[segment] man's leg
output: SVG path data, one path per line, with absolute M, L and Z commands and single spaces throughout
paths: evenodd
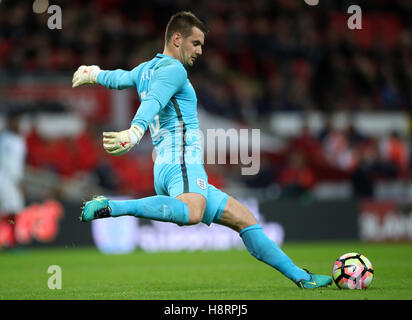
M 185 193 L 174 198 L 169 196 L 161 195 L 131 200 L 110 200 L 105 197 L 98 197 L 86 203 L 82 211 L 81 221 L 90 221 L 96 219 L 110 217 L 116 217 L 126 215 L 136 216 L 135 217 L 167 222 L 171 222 L 180 225 L 189 225 L 198 223 L 202 220 L 204 209 L 206 205 L 206 200 L 202 195 L 194 193 Z
M 203 216 L 206 206 L 206 201 L 205 197 L 200 194 L 196 193 L 184 193 L 180 195 L 175 198 L 179 200 L 186 204 L 189 210 L 189 220 L 188 225 L 191 225 L 199 223 L 202 221 Z
M 251 212 L 245 206 L 235 199 L 230 196 L 221 217 L 218 223 L 230 227 L 239 233 L 248 251 L 256 258 L 270 265 L 275 268 L 294 282 L 310 279 L 310 275 L 305 271 L 295 266 L 290 258 L 279 248 L 275 242 L 267 237 L 262 228 L 258 223 Z
M 231 197 L 229 197 L 220 219 L 216 223 L 227 226 L 231 228 L 239 233 L 249 253 L 257 259 L 271 266 L 296 283 L 299 287 L 310 288 L 328 285 L 331 283 L 331 278 L 326 276 L 313 275 L 302 269 L 298 268 L 286 254 L 278 247 L 276 243 L 267 237 L 262 228 L 257 222 L 253 215 L 243 204 Z
M 155 196 L 132 200 L 111 200 L 104 197 L 98 197 L 86 203 L 81 216 L 81 221 L 89 221 L 95 219 L 109 217 L 116 217 L 124 215 L 131 215 L 135 217 L 167 222 L 171 222 L 180 225 L 189 225 L 198 223 L 202 221 L 204 211 L 206 206 L 207 190 L 204 186 L 207 185 L 207 176 L 202 166 L 196 165 L 186 165 L 184 175 L 180 164 L 164 164 L 159 165 L 155 164 L 154 169 L 154 182 L 157 195 Z M 199 184 L 200 180 L 204 184 Z

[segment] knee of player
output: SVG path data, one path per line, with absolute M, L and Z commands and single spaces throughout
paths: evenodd
M 202 221 L 204 212 L 206 207 L 206 201 L 205 197 L 199 194 L 193 193 L 186 193 L 177 197 L 178 199 L 182 201 L 187 205 L 189 213 L 189 223 L 187 224 L 191 225 L 199 223 Z
M 202 207 L 190 208 L 189 206 L 189 224 L 197 224 L 201 222 L 202 222 L 203 217 L 204 213 L 204 208 Z

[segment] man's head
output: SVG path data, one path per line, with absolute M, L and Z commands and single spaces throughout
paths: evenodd
M 17 134 L 20 132 L 20 121 L 23 114 L 23 111 L 18 109 L 11 109 L 6 115 L 6 129 Z
M 197 57 L 202 54 L 202 47 L 204 43 L 205 34 L 208 32 L 204 24 L 191 12 L 178 12 L 171 17 L 166 27 L 165 40 L 165 51 L 171 54 L 185 65 L 192 66 Z

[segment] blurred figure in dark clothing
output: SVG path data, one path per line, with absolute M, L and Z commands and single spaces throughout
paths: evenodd
M 374 187 L 377 180 L 380 179 L 396 178 L 396 167 L 380 157 L 376 143 L 373 139 L 368 140 L 358 147 L 359 163 L 355 170 L 352 172 L 351 179 L 353 190 L 353 194 L 355 197 L 366 198 L 372 198 L 374 195 Z
M 316 182 L 316 178 L 315 174 L 311 168 L 307 165 L 306 160 L 303 154 L 299 152 L 293 152 L 290 156 L 286 165 L 281 171 L 279 175 L 278 181 L 282 188 L 282 197 L 290 197 L 299 196 L 304 194 L 315 186 Z
M 244 179 L 244 181 L 248 187 L 255 188 L 266 188 L 273 184 L 275 180 L 275 176 L 272 163 L 271 164 L 270 158 L 263 155 L 261 158 L 260 168 L 259 172 L 255 175 L 250 175 L 242 176 Z

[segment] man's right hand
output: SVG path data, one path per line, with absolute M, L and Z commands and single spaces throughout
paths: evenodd
M 143 129 L 138 126 L 134 124 L 130 129 L 119 132 L 103 132 L 103 140 L 104 148 L 110 155 L 118 156 L 122 155 L 127 152 L 135 145 L 139 143 L 144 133 Z
M 97 77 L 99 73 L 101 70 L 98 65 L 97 67 L 96 65 L 88 66 L 83 65 L 78 68 L 78 70 L 74 73 L 72 81 L 73 84 L 72 86 L 73 88 L 86 84 L 96 84 L 97 82 Z

